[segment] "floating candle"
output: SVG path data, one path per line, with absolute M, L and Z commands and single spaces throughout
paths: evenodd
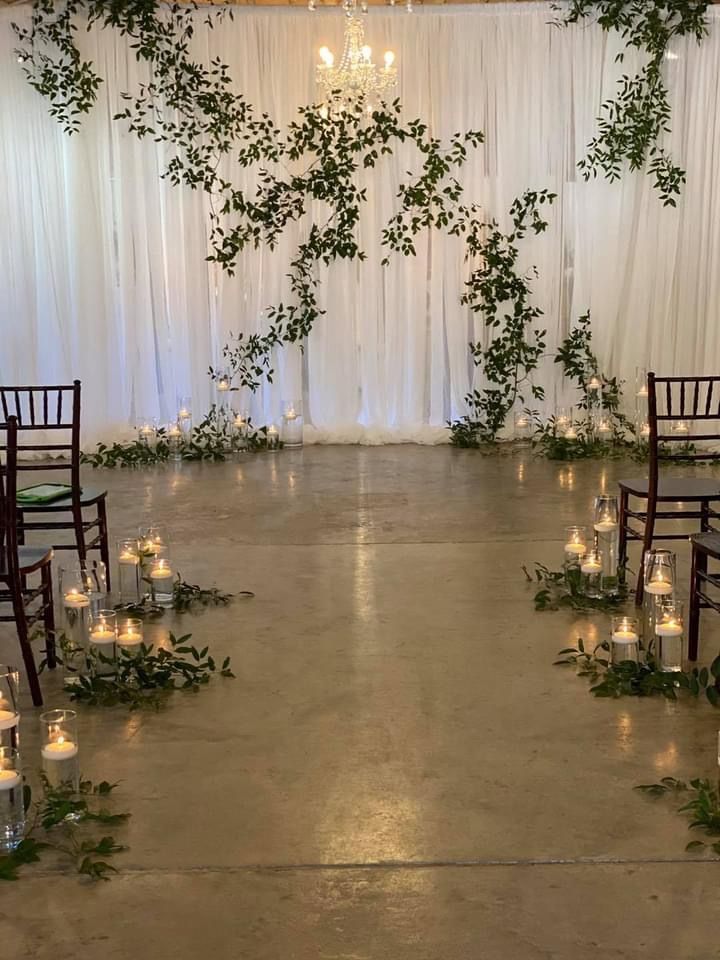
M 78 746 L 72 741 L 60 736 L 57 740 L 49 743 L 43 747 L 41 752 L 44 759 L 52 761 L 60 761 L 69 759 L 76 756 L 78 752 Z
M 15 710 L 0 709 L 0 730 L 10 729 L 18 725 L 19 715 Z
M 21 776 L 16 770 L 10 769 L 2 769 L 0 772 L 0 791 L 10 790 L 19 787 L 21 784 Z
M 66 607 L 81 608 L 89 606 L 90 601 L 87 595 L 78 591 L 78 590 L 74 588 L 64 595 L 64 604 Z

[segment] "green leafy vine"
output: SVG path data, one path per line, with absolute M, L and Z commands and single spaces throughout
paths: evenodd
M 678 813 L 687 815 L 690 819 L 688 830 L 702 831 L 707 837 L 720 837 L 720 797 L 717 788 L 707 779 L 696 778 L 687 782 L 669 776 L 663 778 L 657 783 L 639 785 L 633 788 L 653 798 L 684 798 L 685 802 L 678 809 Z M 709 842 L 693 838 L 685 847 L 686 852 L 699 851 L 709 847 L 715 855 L 720 855 L 720 839 Z

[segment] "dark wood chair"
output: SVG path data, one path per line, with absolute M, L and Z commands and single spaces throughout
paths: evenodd
M 54 540 L 54 531 L 71 530 L 74 534 L 74 543 L 52 543 L 55 550 L 77 550 L 80 561 L 84 561 L 91 550 L 98 550 L 106 567 L 107 583 L 110 590 L 110 569 L 105 490 L 80 485 L 80 444 L 81 382 L 76 380 L 72 385 L 28 387 L 0 387 L 0 419 L 17 418 L 20 442 L 26 433 L 41 435 L 37 443 L 18 442 L 18 453 L 21 459 L 24 452 L 47 455 L 42 462 L 20 462 L 20 474 L 33 471 L 62 471 L 70 477 L 58 477 L 59 482 L 69 482 L 72 494 L 50 503 L 19 507 L 20 542 L 24 543 L 26 531 L 50 532 Z M 95 516 L 86 517 L 85 510 L 93 511 Z
M 17 420 L 12 416 L 2 428 L 6 436 L 6 463 L 0 470 L 0 605 L 12 604 L 12 615 L 0 614 L 0 621 L 15 623 L 33 702 L 38 707 L 43 701 L 34 657 L 30 641 L 30 629 L 42 619 L 45 634 L 47 663 L 50 668 L 56 667 L 52 577 L 51 567 L 53 547 L 19 545 L 16 503 L 17 477 Z M 40 573 L 40 584 L 34 587 L 28 587 L 28 577 Z
M 720 453 L 706 448 L 689 451 L 688 444 L 720 441 L 720 377 L 657 377 L 653 372 L 648 373 L 649 477 L 619 480 L 620 494 L 620 563 L 627 561 L 627 545 L 629 541 L 641 541 L 642 551 L 636 585 L 636 604 L 642 603 L 644 556 L 656 540 L 688 540 L 689 532 L 657 533 L 656 520 L 699 520 L 700 532 L 718 532 L 711 522 L 720 518 L 714 504 L 720 501 L 720 479 L 660 475 L 660 462 L 689 461 L 704 462 L 720 460 Z M 684 421 L 688 432 L 673 431 L 673 422 Z M 631 510 L 631 497 L 647 503 Z M 691 432 L 694 423 L 699 423 L 699 432 Z M 676 504 L 675 509 L 661 508 L 665 504 Z M 643 524 L 639 530 L 632 525 L 636 522 Z
M 702 533 L 691 536 L 692 552 L 691 585 L 688 624 L 688 653 L 690 661 L 696 661 L 698 657 L 700 611 L 704 608 L 711 608 L 720 613 L 720 592 L 711 597 L 708 592 L 709 587 L 720 591 L 720 576 L 709 572 L 708 563 L 710 559 L 720 562 L 720 533 Z

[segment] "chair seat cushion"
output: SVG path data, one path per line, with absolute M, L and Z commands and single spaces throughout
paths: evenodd
M 53 554 L 53 548 L 44 546 L 20 546 L 18 549 L 18 555 L 20 572 L 26 574 L 33 573 L 52 560 Z M 0 568 L 0 577 L 7 576 L 7 570 Z
M 69 511 L 72 507 L 72 496 L 66 496 L 52 501 L 48 503 L 28 505 L 26 504 L 18 504 L 19 508 L 25 513 L 37 513 L 58 512 Z M 107 491 L 100 488 L 90 486 L 86 486 L 82 488 L 81 499 L 81 506 L 90 506 L 95 504 L 107 496 Z
M 658 499 L 662 501 L 689 501 L 720 500 L 720 480 L 677 476 L 673 477 L 661 477 L 658 482 Z M 635 496 L 647 498 L 649 480 L 646 478 L 619 479 L 618 484 L 621 489 Z
M 720 534 L 710 532 L 691 535 L 690 539 L 694 549 L 696 548 L 702 552 L 716 559 L 720 559 Z

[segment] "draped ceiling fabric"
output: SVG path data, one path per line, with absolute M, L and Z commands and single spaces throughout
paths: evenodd
M 650 365 L 660 372 L 717 373 L 720 366 L 720 328 L 717 322 L 720 240 L 720 25 L 713 9 L 709 39 L 698 49 L 692 40 L 677 45 L 667 63 L 674 105 L 671 151 L 687 169 L 688 182 L 676 211 L 662 207 L 648 177 L 626 173 L 619 183 L 584 182 L 576 172 L 602 99 L 612 93 L 621 67 L 614 62 L 619 42 L 592 25 L 563 30 L 553 27 L 548 3 L 419 8 L 414 14 L 371 8 L 366 35 L 374 50 L 396 49 L 405 116 L 427 120 L 435 136 L 480 127 L 487 138 L 462 175 L 468 195 L 504 223 L 511 200 L 527 187 L 557 191 L 547 234 L 522 242 L 523 263 L 539 268 L 533 290 L 552 349 L 578 315 L 591 308 L 596 346 L 605 370 L 633 381 L 635 364 Z M 207 261 L 207 199 L 202 193 L 174 187 L 162 178 L 164 147 L 137 140 L 111 117 L 121 104 L 119 94 L 142 77 L 126 39 L 109 30 L 78 36 L 107 81 L 79 136 L 67 137 L 48 115 L 45 101 L 27 85 L 15 56 L 11 21 L 26 18 L 28 7 L 0 11 L 0 282 L 0 380 L 6 384 L 83 380 L 85 442 L 122 436 L 137 415 L 171 418 L 179 395 L 192 395 L 196 413 L 208 408 L 214 394 L 206 373 L 232 331 L 262 329 L 262 308 L 284 295 L 290 253 L 305 227 L 287 237 L 277 252 L 251 251 L 231 279 Z M 420 239 L 415 260 L 396 256 L 388 268 L 380 267 L 379 232 L 393 211 L 399 181 L 420 162 L 412 150 L 404 150 L 372 175 L 359 230 L 369 256 L 366 264 L 340 263 L 323 272 L 321 303 L 328 313 L 315 325 L 302 356 L 295 350 L 277 352 L 275 381 L 251 400 L 255 420 L 277 418 L 282 398 L 302 396 L 315 439 L 375 442 L 444 439 L 444 421 L 461 413 L 473 371 L 466 343 L 482 335 L 481 322 L 459 303 L 467 270 L 460 243 L 434 232 Z M 298 106 L 315 100 L 314 66 L 321 43 L 341 49 L 343 17 L 338 10 L 244 8 L 210 32 L 198 17 L 197 56 L 220 56 L 229 63 L 239 91 L 282 123 L 291 119 Z M 548 386 L 548 411 L 566 389 L 549 358 L 536 379 Z

